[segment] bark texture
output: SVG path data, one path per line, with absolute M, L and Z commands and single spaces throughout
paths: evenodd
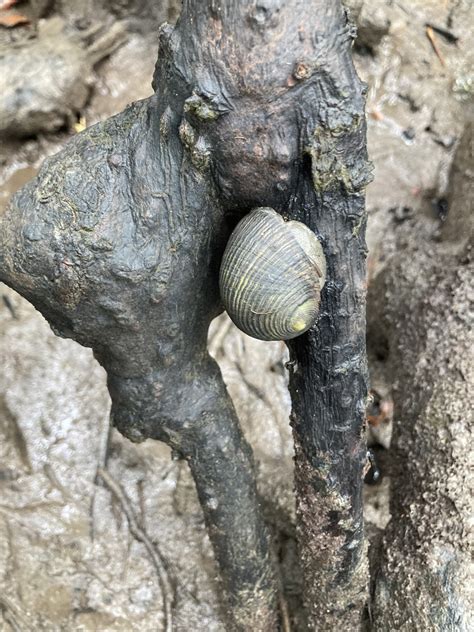
M 374 630 L 467 631 L 474 627 L 473 562 L 472 520 L 474 489 L 472 445 L 474 403 L 471 386 L 474 380 L 473 346 L 472 245 L 472 125 L 468 125 L 451 173 L 456 195 L 442 233 L 444 240 L 429 226 L 423 231 L 408 225 L 400 236 L 403 259 L 391 263 L 374 285 L 371 305 L 378 306 L 369 318 L 369 337 L 373 342 L 373 351 L 388 349 L 387 370 L 394 387 L 393 470 L 391 474 L 391 520 L 383 537 L 382 553 L 374 563 L 372 617 Z M 405 266 L 405 257 L 411 258 L 411 266 Z
M 238 630 L 276 628 L 276 587 L 270 558 L 269 539 L 257 498 L 250 450 L 242 436 L 236 416 L 215 363 L 207 355 L 207 328 L 220 309 L 217 284 L 218 261 L 228 233 L 228 224 L 216 195 L 205 152 L 194 151 L 184 129 L 183 102 L 191 91 L 168 105 L 162 94 L 133 105 L 123 113 L 78 135 L 57 155 L 46 162 L 37 177 L 17 194 L 1 220 L 0 254 L 2 278 L 41 310 L 58 334 L 92 347 L 98 360 L 106 368 L 112 403 L 112 420 L 120 431 L 135 442 L 151 437 L 165 441 L 188 461 L 194 476 L 215 553 L 227 584 L 229 625 Z
M 371 178 L 371 169 L 367 161 L 364 112 L 364 87 L 356 76 L 350 57 L 351 27 L 338 6 L 330 6 L 324 20 L 327 30 L 321 38 L 330 43 L 314 64 L 320 71 L 315 74 L 314 95 L 320 102 L 302 128 L 306 157 L 291 205 L 292 217 L 305 221 L 318 235 L 323 243 L 328 268 L 326 284 L 322 294 L 319 321 L 314 329 L 290 343 L 290 388 L 293 403 L 292 422 L 294 432 L 296 456 L 295 468 L 299 543 L 305 578 L 305 598 L 309 609 L 310 627 L 316 630 L 355 629 L 359 627 L 367 595 L 367 570 L 364 541 L 362 507 L 363 472 L 366 462 L 366 449 L 364 433 L 367 380 L 365 341 L 365 323 L 366 259 L 365 230 L 366 222 L 364 188 Z
M 217 2 L 201 3 L 200 18 L 192 24 L 199 35 L 192 53 L 182 44 L 193 39 L 190 31 L 162 33 L 173 61 L 168 70 L 188 83 L 189 63 L 199 69 L 199 92 L 187 103 L 203 136 L 193 143 L 212 146 L 214 173 L 222 199 L 230 211 L 242 212 L 255 206 L 271 206 L 286 216 L 305 222 L 322 240 L 328 264 L 328 279 L 323 293 L 320 322 L 313 330 L 290 345 L 293 362 L 291 385 L 296 456 L 296 482 L 299 542 L 305 577 L 305 595 L 312 629 L 333 629 L 335 625 L 357 626 L 368 594 L 363 538 L 362 501 L 362 478 L 367 454 L 363 434 L 367 380 L 365 348 L 365 214 L 363 190 L 372 175 L 367 161 L 364 113 L 365 86 L 357 78 L 349 52 L 356 32 L 339 2 L 270 2 L 263 3 Z M 159 68 L 155 82 L 160 91 L 166 89 Z M 207 120 L 219 117 L 217 125 L 208 125 Z M 184 2 L 184 15 L 191 4 Z
M 291 345 L 293 414 L 299 533 L 311 630 L 357 627 L 366 595 L 361 495 L 365 450 L 362 436 L 366 393 L 365 334 L 365 218 L 363 189 L 370 176 L 365 150 L 364 89 L 353 68 L 350 52 L 354 31 L 340 3 L 327 0 L 302 1 L 185 0 L 177 27 L 163 26 L 160 31 L 160 52 L 154 79 L 155 96 L 133 105 L 119 115 L 80 134 L 43 167 L 38 177 L 20 191 L 1 220 L 0 257 L 2 279 L 30 300 L 47 318 L 57 332 L 90 347 L 107 371 L 114 425 L 134 442 L 151 437 L 165 441 L 190 462 L 216 554 L 228 587 L 230 626 L 240 630 L 277 630 L 276 585 L 270 559 L 269 540 L 256 497 L 252 460 L 217 368 L 206 351 L 207 328 L 220 308 L 217 286 L 218 266 L 225 242 L 237 219 L 256 206 L 271 206 L 285 216 L 306 222 L 321 238 L 329 265 L 318 326 Z
M 445 260 L 430 268 L 423 280 L 406 275 L 400 267 L 386 279 L 394 318 L 400 319 L 399 309 L 405 313 L 404 326 L 390 332 L 390 354 L 396 370 L 394 449 L 396 466 L 392 476 L 391 521 L 384 536 L 383 560 L 374 579 L 373 630 L 471 630 L 473 625 L 472 566 L 472 534 L 469 524 L 472 513 L 473 482 L 472 475 L 472 399 L 468 393 L 474 377 L 470 351 L 473 344 L 469 313 L 472 307 L 469 285 L 472 278 L 472 265 L 457 269 L 451 264 L 444 269 Z M 418 254 L 420 269 L 427 268 L 427 258 Z M 454 358 L 453 349 L 466 350 Z M 419 292 L 415 297 L 412 292 L 414 284 Z

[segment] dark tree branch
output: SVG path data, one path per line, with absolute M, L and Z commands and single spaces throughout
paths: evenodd
M 3 279 L 32 302 L 60 333 L 91 347 L 107 371 L 114 424 L 133 441 L 153 437 L 167 442 L 189 460 L 211 537 L 230 594 L 232 627 L 242 630 L 277 630 L 275 582 L 270 561 L 269 540 L 256 496 L 252 460 L 217 368 L 207 355 L 206 338 L 209 322 L 220 310 L 216 276 L 223 247 L 235 222 L 254 206 L 271 206 L 281 213 L 306 222 L 321 237 L 329 266 L 319 325 L 290 346 L 296 366 L 291 379 L 300 544 L 313 629 L 324 630 L 358 622 L 365 595 L 361 505 L 362 470 L 365 452 L 362 434 L 366 388 L 364 298 L 365 223 L 363 187 L 367 181 L 363 90 L 349 58 L 353 33 L 339 2 L 328 0 L 185 0 L 180 20 L 175 29 L 165 25 L 160 31 L 160 53 L 153 84 L 158 94 L 76 137 L 58 156 L 47 161 L 38 177 L 18 194 L 1 222 L 0 250 Z
M 364 111 L 364 87 L 356 76 L 350 57 L 352 30 L 341 10 L 335 9 L 334 23 L 328 20 L 327 40 L 333 42 L 317 65 L 324 70 L 316 74 L 314 90 L 320 102 L 302 122 L 302 141 L 308 156 L 307 169 L 303 168 L 291 205 L 292 216 L 306 222 L 320 237 L 323 243 L 328 267 L 326 284 L 323 290 L 319 321 L 314 329 L 289 344 L 291 359 L 295 361 L 289 384 L 293 403 L 292 420 L 295 440 L 298 535 L 306 582 L 306 599 L 312 623 L 319 630 L 358 629 L 367 596 L 367 569 L 363 534 L 362 491 L 366 451 L 364 432 L 368 373 L 366 361 L 365 334 L 366 251 L 365 240 L 366 219 L 363 189 L 370 180 L 371 170 L 367 160 Z
M 469 122 L 457 148 L 450 174 L 450 199 L 449 214 L 442 227 L 441 238 L 427 218 L 421 217 L 398 228 L 398 242 L 392 259 L 370 288 L 369 337 L 373 354 L 383 347 L 388 353 L 385 365 L 389 382 L 393 384 L 394 422 L 391 450 L 395 457 L 391 468 L 390 521 L 384 533 L 379 553 L 374 559 L 372 615 L 373 630 L 470 630 L 474 626 L 472 592 L 472 524 L 474 489 L 472 446 L 474 405 L 472 384 L 474 379 L 472 310 L 474 304 L 472 290 L 472 195 L 474 180 L 472 166 L 474 123 Z
M 356 76 L 350 54 L 354 30 L 338 2 L 319 1 L 308 2 L 282 2 L 248 3 L 244 11 L 238 2 L 201 2 L 197 27 L 202 45 L 193 52 L 204 72 L 200 80 L 200 94 L 220 119 L 210 129 L 198 123 L 213 149 L 215 175 L 223 200 L 232 210 L 266 204 L 309 225 L 323 241 L 328 264 L 328 279 L 323 295 L 320 321 L 310 333 L 289 344 L 296 367 L 291 377 L 296 458 L 296 484 L 298 508 L 298 532 L 306 583 L 306 602 L 310 608 L 312 623 L 318 629 L 332 629 L 344 622 L 347 627 L 357 627 L 366 599 L 367 574 L 363 540 L 362 483 L 365 454 L 364 429 L 367 376 L 365 345 L 365 215 L 363 189 L 370 179 L 365 136 L 364 87 Z M 169 67 L 187 83 L 187 60 L 178 51 Z M 173 33 L 169 46 L 180 52 L 179 41 Z M 184 12 L 189 11 L 191 3 L 185 3 Z
M 56 156 L 46 161 L 38 176 L 15 196 L 0 223 L 1 278 L 32 302 L 50 322 L 57 333 L 92 347 L 98 360 L 107 370 L 114 425 L 134 442 L 151 437 L 165 441 L 187 459 L 194 476 L 214 550 L 228 589 L 228 614 L 232 629 L 277 629 L 277 594 L 270 553 L 269 535 L 261 515 L 250 450 L 242 436 L 237 419 L 216 364 L 207 356 L 207 332 L 210 321 L 220 312 L 217 282 L 218 262 L 230 230 L 210 176 L 207 150 L 193 144 L 193 133 L 185 119 L 176 88 L 171 106 L 165 97 L 154 97 L 131 106 L 123 113 L 78 135 Z

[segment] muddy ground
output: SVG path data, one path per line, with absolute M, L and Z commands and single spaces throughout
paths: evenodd
M 158 569 L 163 564 L 171 585 L 176 630 L 225 630 L 220 614 L 218 575 L 187 465 L 172 459 L 168 448 L 155 441 L 134 445 L 108 427 L 109 400 L 103 371 L 86 348 L 55 337 L 42 317 L 18 295 L 1 286 L 0 317 L 0 630 L 154 631 L 161 628 L 163 605 Z M 367 108 L 369 151 L 375 166 L 375 179 L 368 189 L 369 290 L 386 271 L 402 263 L 411 271 L 416 294 L 417 261 L 406 254 L 451 234 L 446 250 L 459 250 L 471 231 L 472 196 L 464 184 L 472 174 L 472 141 L 467 136 L 473 113 L 474 21 L 468 0 L 367 1 L 347 0 L 360 29 L 354 53 L 359 72 L 369 85 Z M 164 19 L 175 20 L 178 3 L 43 1 L 20 3 L 5 14 L 23 14 L 30 22 L 13 28 L 0 27 L 0 213 L 12 193 L 35 174 L 44 157 L 56 152 L 72 134 L 119 111 L 131 101 L 148 96 L 157 50 L 157 27 Z M 222 370 L 258 464 L 259 486 L 280 553 L 286 595 L 294 625 L 298 629 L 300 575 L 295 560 L 292 454 L 284 343 L 260 343 L 238 332 L 224 315 L 211 326 L 209 345 Z M 385 370 L 386 357 L 375 338 L 369 341 L 374 402 L 371 408 L 369 438 L 381 463 L 382 480 L 366 489 L 366 518 L 368 534 L 377 538 L 389 522 L 390 454 L 394 377 Z M 378 313 L 384 297 L 370 291 L 369 312 Z M 96 474 L 102 467 L 110 474 L 106 481 Z M 451 168 L 459 146 L 464 147 L 457 164 Z

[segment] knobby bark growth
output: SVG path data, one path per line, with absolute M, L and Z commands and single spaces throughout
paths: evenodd
M 2 279 L 32 302 L 50 322 L 56 332 L 91 347 L 108 374 L 113 424 L 134 442 L 154 437 L 167 443 L 190 463 L 211 539 L 227 587 L 229 620 L 233 630 L 277 630 L 277 591 L 268 533 L 263 521 L 255 487 L 252 458 L 218 370 L 206 351 L 208 323 L 221 311 L 217 285 L 219 261 L 228 235 L 240 217 L 256 206 L 271 206 L 285 216 L 306 222 L 321 238 L 329 266 L 318 325 L 290 345 L 299 540 L 312 629 L 357 628 L 366 594 L 361 495 L 365 450 L 362 434 L 366 393 L 365 334 L 365 219 L 363 189 L 369 178 L 365 144 L 364 90 L 353 69 L 350 52 L 354 31 L 339 2 L 331 0 L 289 1 L 185 0 L 177 27 L 163 26 L 160 32 L 160 50 L 154 80 L 155 95 L 75 137 L 58 155 L 46 161 L 38 176 L 17 194 L 1 220 L 0 255 Z

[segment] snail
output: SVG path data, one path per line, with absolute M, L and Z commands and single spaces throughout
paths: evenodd
M 243 218 L 231 234 L 222 259 L 219 282 L 222 302 L 231 319 L 242 331 L 255 338 L 263 340 L 288 340 L 300 335 L 309 329 L 315 322 L 318 314 L 321 290 L 325 282 L 326 264 L 322 247 L 315 234 L 305 225 L 297 221 L 285 221 L 282 216 L 270 208 L 257 208 Z

